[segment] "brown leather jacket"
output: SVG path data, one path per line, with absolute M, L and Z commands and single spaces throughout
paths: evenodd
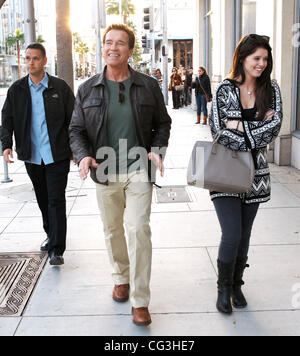
M 172 74 L 171 78 L 170 76 L 169 91 L 173 90 L 171 89 L 176 87 L 174 86 L 182 85 L 183 83 L 180 75 L 176 73 L 177 74 Z

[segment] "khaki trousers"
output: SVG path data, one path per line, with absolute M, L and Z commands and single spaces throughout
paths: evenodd
M 145 172 L 135 172 L 128 175 L 121 175 L 117 176 L 119 181 L 115 182 L 110 181 L 108 186 L 96 184 L 97 196 L 98 203 L 104 227 L 105 241 L 113 271 L 112 275 L 115 285 L 125 284 L 130 284 L 130 300 L 133 307 L 137 308 L 144 307 L 148 307 L 150 300 L 150 284 L 152 253 L 152 248 L 150 222 L 150 218 L 152 198 L 152 184 L 148 182 L 147 175 Z M 127 244 L 126 241 L 124 227 L 124 221 L 127 238 Z M 142 178 L 138 182 L 137 179 Z

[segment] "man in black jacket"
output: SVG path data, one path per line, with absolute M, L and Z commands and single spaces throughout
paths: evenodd
M 133 322 L 137 325 L 150 325 L 151 317 L 148 308 L 150 297 L 150 280 L 152 251 L 150 221 L 152 194 L 152 184 L 155 180 L 149 167 L 152 161 L 158 167 L 162 176 L 164 170 L 162 157 L 164 153 L 162 149 L 167 147 L 170 134 L 171 120 L 167 112 L 159 85 L 155 79 L 132 70 L 128 65 L 128 60 L 134 51 L 135 35 L 126 25 L 112 25 L 105 32 L 103 37 L 104 55 L 107 65 L 104 72 L 90 79 L 79 88 L 70 128 L 70 144 L 75 158 L 79 165 L 81 178 L 86 179 L 90 169 L 92 178 L 96 183 L 98 203 L 104 227 L 105 240 L 113 272 L 114 287 L 112 297 L 116 302 L 125 302 L 130 298 L 133 309 Z M 124 216 L 128 242 L 127 247 L 123 223 Z M 106 155 L 113 159 L 103 161 Z M 153 152 L 154 146 L 159 151 Z M 141 160 L 137 156 L 144 156 Z
M 64 265 L 63 255 L 66 247 L 66 203 L 65 192 L 70 165 L 70 159 L 72 155 L 69 144 L 68 130 L 74 106 L 74 95 L 69 86 L 62 80 L 48 75 L 44 70 L 47 60 L 45 48 L 40 43 L 35 43 L 28 46 L 26 50 L 26 64 L 29 75 L 17 81 L 9 88 L 7 96 L 2 112 L 2 118 L 3 132 L 1 137 L 4 157 L 7 163 L 13 163 L 13 134 L 15 138 L 16 150 L 19 160 L 25 161 L 26 170 L 32 182 L 35 192 L 37 201 L 43 217 L 43 226 L 48 237 L 41 246 L 41 251 L 48 251 L 51 265 Z

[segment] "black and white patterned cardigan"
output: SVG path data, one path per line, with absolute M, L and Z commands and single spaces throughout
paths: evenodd
M 230 149 L 244 151 L 250 150 L 254 153 L 256 169 L 252 190 L 244 194 L 232 194 L 217 192 L 210 192 L 211 199 L 227 196 L 241 198 L 246 204 L 257 203 L 263 203 L 270 200 L 271 190 L 270 172 L 267 160 L 267 146 L 275 140 L 279 134 L 282 122 L 282 101 L 280 89 L 276 81 L 272 80 L 273 97 L 273 101 L 270 109 L 275 110 L 275 114 L 271 121 L 243 121 L 244 133 L 236 130 L 226 129 L 227 120 L 237 120 L 242 119 L 240 96 L 240 90 L 231 80 L 224 80 L 217 88 L 213 99 L 212 108 L 210 115 L 210 124 L 213 137 L 221 130 L 225 129 L 218 142 Z

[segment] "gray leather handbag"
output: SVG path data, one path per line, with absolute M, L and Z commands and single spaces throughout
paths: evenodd
M 194 146 L 189 163 L 187 174 L 187 179 L 188 185 L 224 193 L 246 193 L 252 188 L 255 172 L 255 168 L 251 152 L 237 151 L 233 151 L 218 143 L 219 138 L 223 132 L 221 131 L 213 142 L 203 141 L 197 141 Z

